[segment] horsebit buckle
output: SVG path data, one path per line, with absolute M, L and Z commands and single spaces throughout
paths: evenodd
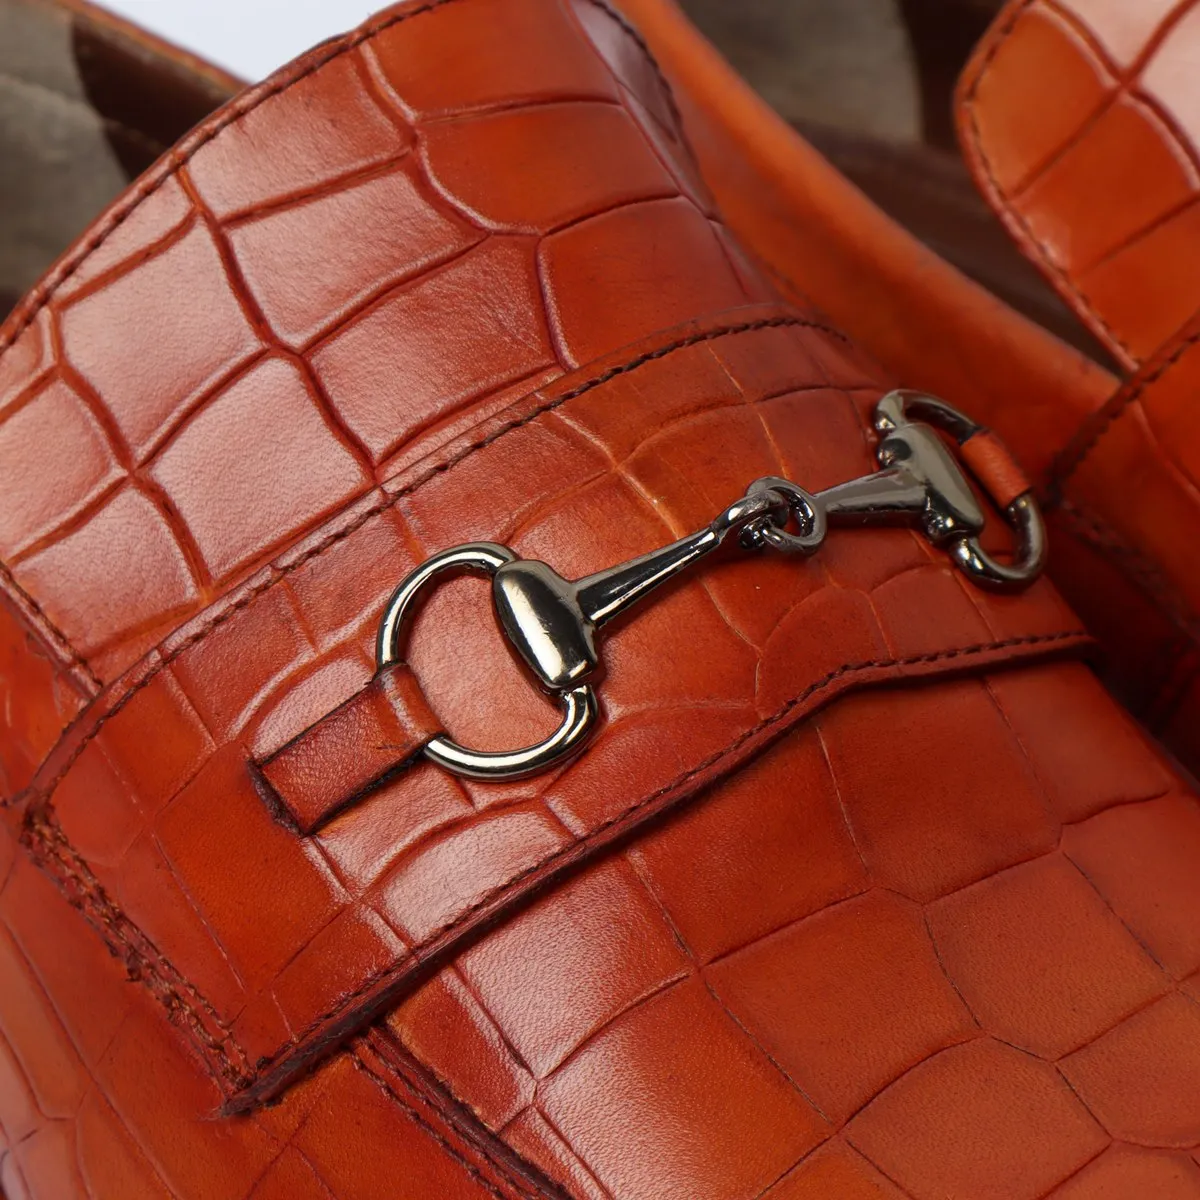
M 751 483 L 746 495 L 718 515 L 706 528 L 663 548 L 575 581 L 566 580 L 542 561 L 523 559 L 506 546 L 486 541 L 461 545 L 431 557 L 406 578 L 388 602 L 378 633 L 377 658 L 380 669 L 400 660 L 404 632 L 419 595 L 436 579 L 451 573 L 472 572 L 491 576 L 494 604 L 503 632 L 543 689 L 560 700 L 565 714 L 559 728 L 545 740 L 526 748 L 502 753 L 467 750 L 442 733 L 425 745 L 424 755 L 453 774 L 491 781 L 514 779 L 545 771 L 580 751 L 594 731 L 601 714 L 594 686 L 603 672 L 595 637 L 605 624 L 719 549 L 731 536 L 745 550 L 770 549 L 809 556 L 819 550 L 830 525 L 915 524 L 933 546 L 944 547 L 953 561 L 979 586 L 1015 590 L 1031 583 L 1043 568 L 1046 546 L 1044 523 L 1031 491 L 1025 490 L 1005 506 L 1004 515 L 1017 534 L 1018 550 L 1012 563 L 997 562 L 978 543 L 985 524 L 984 511 L 959 464 L 931 423 L 962 445 L 985 430 L 943 401 L 914 391 L 893 391 L 880 400 L 874 413 L 879 471 L 814 494 L 787 480 L 768 476 Z

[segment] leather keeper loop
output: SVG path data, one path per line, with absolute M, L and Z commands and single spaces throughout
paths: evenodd
M 1001 509 L 1005 510 L 1019 497 L 1032 490 L 1032 485 L 1001 440 L 991 430 L 982 429 L 960 444 L 960 455 L 970 470 Z
M 310 833 L 385 777 L 412 759 L 441 729 L 408 665 L 397 662 L 380 670 L 362 690 L 256 766 L 255 774 L 266 783 L 305 835 Z

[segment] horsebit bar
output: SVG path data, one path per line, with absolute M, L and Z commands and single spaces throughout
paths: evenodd
M 984 429 L 942 401 L 915 391 L 894 391 L 881 398 L 874 413 L 879 471 L 814 494 L 787 480 L 768 476 L 751 484 L 746 495 L 717 516 L 708 527 L 663 548 L 576 581 L 567 581 L 544 562 L 522 559 L 507 546 L 486 542 L 464 544 L 433 556 L 407 577 L 388 602 L 378 633 L 377 654 L 379 668 L 400 661 L 405 626 L 421 593 L 439 576 L 467 571 L 492 576 L 494 606 L 504 633 L 544 690 L 559 698 L 565 713 L 558 729 L 542 742 L 510 753 L 467 750 L 442 733 L 426 744 L 424 755 L 452 773 L 482 780 L 512 780 L 547 770 L 581 750 L 594 731 L 601 714 L 594 686 L 603 671 L 595 642 L 599 628 L 717 550 L 733 535 L 739 547 L 812 555 L 822 545 L 830 525 L 912 524 L 918 527 L 932 545 L 945 548 L 953 561 L 977 584 L 995 589 L 1016 589 L 1030 584 L 1043 568 L 1046 544 L 1044 523 L 1032 493 L 1027 490 L 1008 503 L 1004 515 L 1017 534 L 1018 551 L 1012 564 L 996 562 L 978 543 L 986 517 L 959 464 L 929 421 L 961 445 Z

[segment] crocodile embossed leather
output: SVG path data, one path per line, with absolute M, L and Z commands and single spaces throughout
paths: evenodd
M 1137 398 L 1111 402 L 1111 377 L 969 286 L 879 215 L 761 109 L 664 0 L 406 0 L 221 106 L 129 186 L 22 299 L 0 329 L 0 1185 L 4 1200 L 541 1200 L 1080 1200 L 1200 1198 L 1200 810 L 1192 780 L 1092 673 L 1096 638 L 1039 567 L 1046 475 L 1085 420 L 1104 450 L 1162 406 L 1188 356 L 1154 366 Z M 582 752 L 483 780 L 438 764 L 447 742 L 486 757 L 553 740 L 565 712 L 530 681 L 528 667 L 599 707 Z M 0 0 L 36 42 L 68 19 L 50 0 Z M 1050 571 L 1070 582 L 1076 540 L 1052 525 Z M 1105 493 L 1098 448 L 1063 486 Z M 551 601 L 580 618 L 567 640 L 544 637 Z M 1016 571 L 1020 589 L 976 586 L 991 572 Z M 728 557 L 702 554 L 726 530 Z
M 1197 235 L 1196 197 L 1200 192 L 1200 132 L 1194 64 L 1200 48 L 1200 17 L 1195 4 L 1009 3 L 976 53 L 960 86 L 960 121 L 965 151 L 981 188 L 1021 246 L 1113 355 L 1124 377 L 1103 405 L 1044 448 L 1056 452 L 1040 483 L 1061 557 L 1058 583 L 1107 646 L 1109 680 L 1132 707 L 1194 771 L 1200 763 L 1200 575 L 1194 548 L 1197 519 L 1197 442 L 1184 400 L 1196 387 L 1199 293 L 1191 266 Z
M 1056 548 L 1049 571 L 1104 648 L 1098 667 L 1125 704 L 1195 772 L 1200 765 L 1200 627 L 1195 554 L 1195 440 L 1186 403 L 1197 306 L 1192 258 L 1198 157 L 1192 63 L 1200 27 L 1192 0 L 1170 3 L 1130 0 L 1013 0 L 1003 7 L 960 81 L 957 118 L 963 149 L 976 181 L 1020 246 L 1106 346 L 1121 377 L 1063 345 L 967 279 L 872 205 L 770 110 L 688 24 L 672 0 L 623 0 L 680 94 L 685 131 L 731 231 L 764 263 L 787 295 L 814 302 L 896 376 L 947 397 L 1000 434 L 1039 493 Z
M 481 780 L 520 778 L 549 770 L 584 750 L 601 712 L 594 686 L 604 671 L 595 640 L 601 628 L 728 545 L 811 555 L 821 548 L 831 523 L 854 525 L 911 523 L 934 545 L 946 547 L 953 561 L 978 585 L 1001 589 L 1026 587 L 1042 572 L 1046 540 L 1038 504 L 1000 441 L 940 400 L 914 392 L 892 391 L 875 406 L 874 427 L 880 438 L 875 454 L 882 470 L 813 494 L 788 481 L 768 476 L 751 484 L 745 496 L 692 536 L 576 581 L 568 581 L 543 562 L 523 560 L 507 546 L 478 542 L 441 551 L 412 572 L 388 601 L 377 637 L 378 676 L 359 695 L 273 756 L 262 771 L 305 832 L 410 761 L 418 752 L 454 774 Z M 465 749 L 440 733 L 412 675 L 400 661 L 405 626 L 426 588 L 447 572 L 473 571 L 490 576 L 497 618 L 509 642 L 541 689 L 558 698 L 565 712 L 560 726 L 540 743 L 517 751 L 482 752 Z M 977 476 L 998 485 L 1001 506 L 1021 537 L 1014 563 L 997 562 L 980 544 L 986 518 L 962 473 L 931 426 L 909 418 L 909 412 L 925 414 L 956 434 Z M 314 776 L 330 744 L 360 758 L 363 769 L 344 780 L 336 767 Z M 385 693 L 384 711 L 403 734 L 381 744 L 379 722 L 369 716 Z

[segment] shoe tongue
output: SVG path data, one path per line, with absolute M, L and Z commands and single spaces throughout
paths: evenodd
M 385 12 L 358 33 L 317 50 L 217 113 L 120 199 L 47 278 L 9 325 L 0 362 L 0 402 L 17 399 L 21 413 L 0 422 L 8 504 L 0 525 L 0 557 L 69 645 L 108 681 L 185 620 L 401 467 L 561 373 L 678 322 L 771 296 L 717 224 L 698 188 L 664 83 L 634 36 L 596 0 L 444 0 Z

